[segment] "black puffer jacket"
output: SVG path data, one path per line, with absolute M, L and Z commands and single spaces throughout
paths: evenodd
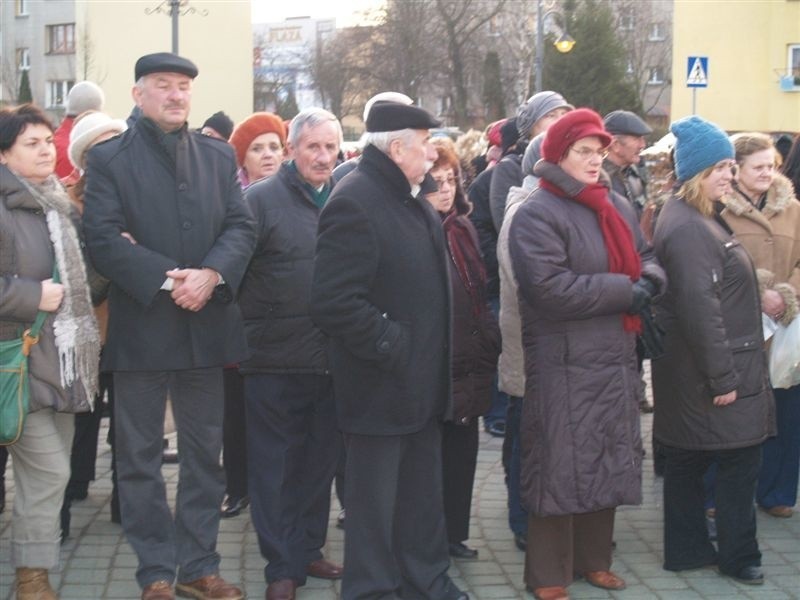
M 285 162 L 275 175 L 254 184 L 245 191 L 245 198 L 257 222 L 257 244 L 241 288 L 239 303 L 245 322 L 245 330 L 252 357 L 239 365 L 242 373 L 268 372 L 273 373 L 307 373 L 322 374 L 327 372 L 327 338 L 309 317 L 309 301 L 320 210 L 312 200 L 293 165 Z
M 653 362 L 653 382 L 655 398 L 654 437 L 664 445 L 691 450 L 713 450 L 739 448 L 759 444 L 775 431 L 774 401 L 769 385 L 764 349 L 758 285 L 752 262 L 744 247 L 713 219 L 704 217 L 695 209 L 680 199 L 672 198 L 663 207 L 656 229 L 654 243 L 656 254 L 670 281 L 670 286 L 658 307 L 659 322 L 666 332 L 664 357 Z M 737 400 L 726 406 L 713 406 L 713 397 L 737 390 Z

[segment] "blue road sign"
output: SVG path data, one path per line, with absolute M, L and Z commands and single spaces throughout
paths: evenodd
M 693 57 L 688 57 L 687 66 L 687 76 L 686 85 L 690 88 L 704 88 L 708 87 L 708 56 L 695 56 Z

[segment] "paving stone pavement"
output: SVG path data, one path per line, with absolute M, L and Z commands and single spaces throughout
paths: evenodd
M 615 538 L 617 545 L 612 568 L 628 582 L 627 590 L 612 593 L 595 588 L 580 580 L 568 588 L 573 599 L 619 598 L 624 600 L 655 599 L 672 600 L 746 598 L 769 600 L 800 598 L 800 514 L 790 519 L 777 519 L 758 512 L 758 531 L 766 577 L 764 586 L 745 586 L 722 577 L 708 569 L 675 574 L 662 570 L 661 539 L 662 535 L 661 480 L 654 477 L 649 447 L 652 415 L 642 415 L 642 430 L 649 452 L 644 464 L 643 504 L 638 507 L 622 507 L 617 512 Z M 62 547 L 61 570 L 50 575 L 61 600 L 138 599 L 140 592 L 134 578 L 136 559 L 119 526 L 110 522 L 110 451 L 105 441 L 106 419 L 100 437 L 96 482 L 91 483 L 88 499 L 72 505 L 72 535 Z M 454 562 L 449 572 L 459 586 L 477 600 L 530 599 L 523 582 L 523 554 L 516 549 L 507 526 L 506 496 L 501 458 L 502 441 L 482 433 L 475 487 L 469 545 L 479 549 L 478 560 Z M 249 599 L 264 598 L 263 560 L 259 552 L 256 537 L 248 515 L 222 520 L 217 548 L 222 557 L 221 574 L 230 581 L 241 584 Z M 7 476 L 7 509 L 0 517 L 0 600 L 13 600 L 13 573 L 9 563 L 10 515 L 15 490 L 9 469 Z M 340 584 L 311 578 L 298 594 L 298 600 L 339 600 Z M 343 554 L 343 532 L 334 526 L 338 505 L 333 499 L 326 556 L 340 562 Z M 178 467 L 166 464 L 163 470 L 170 498 L 174 499 Z

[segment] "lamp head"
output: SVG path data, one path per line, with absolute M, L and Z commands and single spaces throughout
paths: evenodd
M 562 53 L 567 53 L 571 51 L 574 46 L 575 46 L 576 42 L 568 33 L 564 32 L 558 38 L 554 43 L 557 50 Z

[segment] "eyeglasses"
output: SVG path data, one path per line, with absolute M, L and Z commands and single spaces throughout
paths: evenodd
M 456 184 L 456 180 L 455 177 L 450 177 L 446 178 L 434 178 L 435 183 L 436 183 L 439 190 L 442 190 L 445 184 L 449 185 L 452 189 Z
M 576 153 L 582 160 L 587 161 L 594 157 L 598 157 L 602 160 L 608 156 L 608 152 L 606 148 L 603 148 L 598 150 L 594 150 L 586 147 L 578 148 L 571 147 L 570 150 Z

